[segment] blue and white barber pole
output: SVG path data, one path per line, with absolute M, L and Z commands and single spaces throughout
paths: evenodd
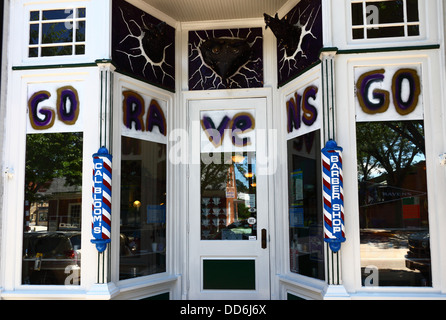
M 338 252 L 342 242 L 345 242 L 344 213 L 343 173 L 342 170 L 342 148 L 338 146 L 334 140 L 329 140 L 326 144 L 325 148 L 322 149 L 323 179 L 323 193 L 324 203 L 323 207 L 324 217 L 324 241 L 328 243 L 332 252 Z
M 96 249 L 101 253 L 106 249 L 107 245 L 110 241 L 111 225 L 111 192 L 112 170 L 112 156 L 110 155 L 105 147 L 101 147 L 96 154 L 93 155 L 93 162 L 94 166 L 93 173 L 93 180 L 94 184 L 93 189 L 92 228 L 92 234 L 93 238 L 91 242 L 96 245 Z

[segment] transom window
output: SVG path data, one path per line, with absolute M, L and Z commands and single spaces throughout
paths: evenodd
M 86 8 L 70 8 L 68 9 L 40 10 L 30 11 L 29 24 L 29 34 L 28 57 L 32 58 L 54 56 L 60 56 L 81 55 L 85 54 L 86 36 Z
M 381 1 L 371 0 L 367 1 L 363 0 L 361 1 L 352 1 L 351 5 L 352 15 L 352 36 L 353 40 L 364 39 L 407 37 L 420 36 L 420 17 L 418 0 L 389 0 Z

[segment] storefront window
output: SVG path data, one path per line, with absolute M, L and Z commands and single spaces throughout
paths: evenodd
M 30 11 L 29 36 L 29 50 L 28 55 L 30 58 L 52 56 L 81 55 L 85 54 L 86 28 L 86 8 L 72 8 L 68 9 Z
M 120 243 L 120 255 L 119 276 L 120 280 L 149 275 L 166 271 L 166 145 L 158 143 L 122 136 L 121 169 Z
M 22 279 L 22 283 L 34 285 L 42 284 L 49 285 L 80 285 L 81 249 L 82 160 L 83 135 L 80 131 L 73 133 L 61 133 L 27 134 L 26 146 L 25 190 Z
M 424 130 L 423 120 L 411 120 L 409 121 L 386 121 L 357 123 L 357 155 L 360 223 L 360 242 L 362 281 L 364 286 L 432 286 L 429 229 Z
M 323 280 L 325 279 L 323 234 L 323 222 L 321 184 L 321 157 L 320 130 L 316 130 L 298 137 L 288 140 L 288 162 L 289 206 L 289 222 L 290 268 L 291 272 Z

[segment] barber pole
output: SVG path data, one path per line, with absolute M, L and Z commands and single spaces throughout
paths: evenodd
M 90 241 L 95 244 L 98 251 L 102 252 L 106 249 L 107 245 L 110 241 L 111 225 L 111 194 L 112 164 L 112 157 L 106 148 L 102 146 L 97 153 L 93 155 L 93 162 L 94 166 L 93 173 L 93 180 L 94 184 L 93 189 L 92 226 L 92 231 L 93 239 Z
M 342 148 L 338 146 L 334 140 L 330 140 L 322 150 L 323 178 L 323 195 L 324 203 L 323 207 L 324 217 L 324 241 L 329 243 L 330 249 L 334 252 L 338 252 L 341 246 L 341 243 L 345 241 L 344 214 L 343 174 L 342 169 Z

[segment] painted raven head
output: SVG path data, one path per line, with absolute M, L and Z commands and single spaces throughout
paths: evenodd
M 233 38 L 210 38 L 202 43 L 199 49 L 203 58 L 203 61 L 218 75 L 222 78 L 222 82 L 227 86 L 228 84 L 228 80 L 244 65 L 252 58 L 252 50 L 249 44 L 245 39 Z
M 284 47 L 287 55 L 290 56 L 297 50 L 302 32 L 302 30 L 299 26 L 291 24 L 286 17 L 279 19 L 277 12 L 274 17 L 269 16 L 268 14 L 264 14 L 264 18 L 266 25 L 266 30 L 269 26 L 276 37 L 278 41 L 278 45 Z
M 142 41 L 142 45 L 145 53 L 150 59 L 154 63 L 159 63 L 163 61 L 164 57 L 164 50 L 169 44 L 168 40 L 166 36 L 166 22 L 162 22 L 157 25 L 150 24 L 148 27 L 143 29 L 144 35 Z

